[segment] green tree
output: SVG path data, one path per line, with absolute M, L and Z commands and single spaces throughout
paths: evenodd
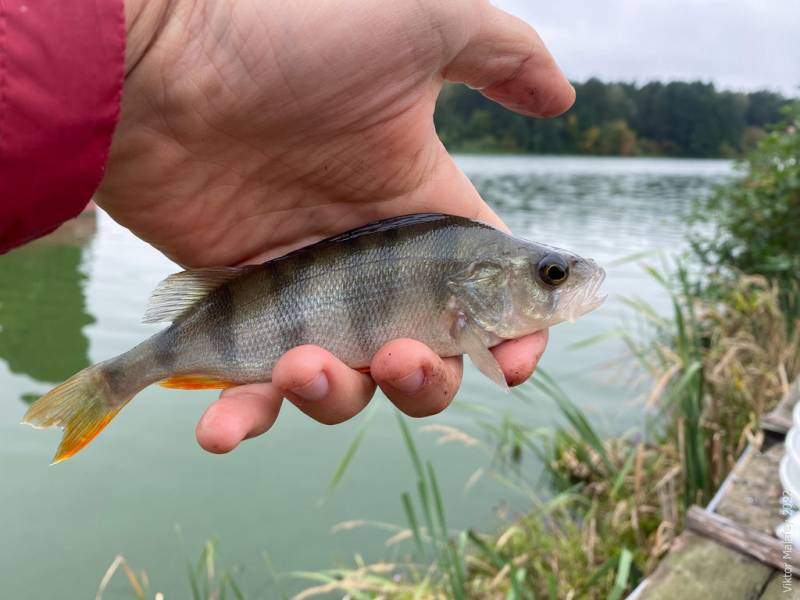
M 606 83 L 594 78 L 582 83 L 576 81 L 577 100 L 575 106 L 563 117 L 547 120 L 529 119 L 516 115 L 489 101 L 475 91 L 459 85 L 447 85 L 440 96 L 434 116 L 436 125 L 443 142 L 452 150 L 489 151 L 501 150 L 534 153 L 642 154 L 698 157 L 741 156 L 752 148 L 767 127 L 780 120 L 779 108 L 788 102 L 784 97 L 773 92 L 761 91 L 747 94 L 716 90 L 712 84 L 700 82 L 649 83 L 643 86 L 618 82 Z
M 617 119 L 617 120 L 604 123 L 600 129 L 600 153 L 604 155 L 631 156 L 638 153 L 638 146 L 635 132 L 633 132 L 625 120 Z
M 720 188 L 714 196 L 703 205 L 699 216 L 700 220 L 711 225 L 712 233 L 695 238 L 694 246 L 704 260 L 722 271 L 735 271 L 763 275 L 781 284 L 789 310 L 799 316 L 797 275 L 800 270 L 800 236 L 797 231 L 800 220 L 800 102 L 785 109 L 786 120 L 760 142 L 755 150 L 741 163 L 742 177 Z

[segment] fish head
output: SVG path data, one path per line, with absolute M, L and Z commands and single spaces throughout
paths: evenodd
M 573 321 L 601 305 L 606 297 L 599 289 L 605 278 L 605 272 L 594 260 L 583 258 L 568 251 L 540 244 L 527 243 L 517 250 L 515 259 L 511 259 L 512 271 L 507 280 L 512 309 L 507 314 L 502 332 L 498 331 L 502 338 L 516 337 L 543 329 L 564 321 Z

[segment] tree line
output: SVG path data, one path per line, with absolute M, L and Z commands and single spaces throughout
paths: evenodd
M 568 154 L 678 156 L 687 157 L 740 157 L 754 148 L 766 135 L 771 124 L 781 121 L 781 109 L 791 101 L 775 91 L 757 91 L 747 93 L 717 90 L 712 83 L 674 81 L 669 83 L 653 82 L 640 86 L 632 83 L 604 82 L 594 78 L 582 83 L 573 83 L 577 93 L 576 103 L 566 114 L 554 119 L 531 119 L 512 113 L 463 85 L 446 84 L 439 98 L 434 115 L 437 131 L 448 150 L 466 152 L 511 152 Z

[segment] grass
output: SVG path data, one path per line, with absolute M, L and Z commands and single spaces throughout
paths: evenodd
M 535 430 L 506 414 L 496 421 L 479 421 L 488 442 L 446 425 L 426 425 L 422 430 L 439 435 L 439 442 L 454 442 L 486 452 L 492 464 L 469 479 L 488 475 L 529 499 L 530 511 L 492 534 L 449 529 L 446 508 L 433 462 L 424 460 L 405 419 L 398 415 L 398 426 L 415 475 L 414 486 L 398 497 L 406 521 L 404 525 L 374 524 L 392 534 L 388 543 L 402 549 L 396 561 L 369 563 L 357 554 L 351 565 L 320 571 L 290 574 L 311 583 L 295 600 L 338 595 L 359 600 L 395 597 L 400 600 L 479 599 L 527 600 L 573 598 L 620 599 L 653 570 L 681 530 L 687 506 L 706 502 L 725 477 L 746 445 L 759 440 L 758 418 L 775 405 L 792 380 L 800 374 L 800 323 L 783 314 L 781 290 L 761 277 L 743 276 L 714 287 L 714 295 L 707 294 L 679 263 L 669 278 L 651 267 L 648 271 L 662 284 L 672 300 L 672 318 L 662 318 L 652 308 L 637 300 L 628 301 L 638 316 L 638 328 L 619 333 L 652 383 L 645 392 L 650 421 L 646 429 L 604 439 L 594 428 L 591 421 L 548 374 L 539 371 L 520 397 L 534 408 L 542 402 L 531 402 L 530 393 L 546 397 L 557 407 L 564 424 L 549 431 Z M 231 570 L 219 570 L 216 544 L 209 543 L 198 561 L 187 569 L 193 600 L 244 598 Z M 136 574 L 122 557 L 117 558 L 102 581 L 98 600 L 114 574 L 122 570 L 136 599 L 150 598 L 146 574 Z M 519 465 L 530 454 L 542 461 L 552 494 L 542 499 L 536 492 L 541 483 L 528 480 Z M 328 492 L 340 483 L 365 433 L 360 429 L 333 476 Z M 340 527 L 345 529 L 366 524 L 354 521 Z
M 217 541 L 209 540 L 205 544 L 196 563 L 187 562 L 187 578 L 192 600 L 244 600 L 245 596 L 235 579 L 235 569 L 221 567 L 219 563 L 219 551 Z M 152 592 L 148 573 L 143 570 L 135 571 L 124 556 L 118 554 L 105 573 L 99 585 L 95 600 L 102 600 L 111 583 L 120 571 L 124 575 L 131 593 L 136 600 L 164 600 L 165 596 L 162 592 Z
M 651 423 L 645 430 L 603 440 L 584 413 L 546 373 L 538 372 L 531 385 L 555 404 L 566 423 L 546 435 L 506 416 L 497 423 L 482 423 L 493 442 L 484 446 L 500 471 L 495 478 L 530 496 L 530 513 L 491 535 L 448 531 L 444 523 L 444 504 L 435 493 L 435 473 L 430 463 L 425 470 L 405 422 L 401 426 L 418 479 L 417 501 L 422 510 L 415 509 L 407 492 L 402 497 L 416 554 L 379 575 L 370 572 L 371 588 L 358 577 L 370 568 L 362 563 L 326 587 L 362 598 L 622 598 L 653 570 L 682 529 L 685 510 L 690 504 L 707 502 L 749 441 L 758 442 L 758 417 L 775 406 L 793 378 L 800 375 L 800 325 L 782 313 L 781 291 L 761 277 L 742 276 L 728 282 L 725 294 L 706 295 L 679 263 L 669 278 L 654 268 L 647 269 L 665 288 L 672 301 L 672 318 L 661 318 L 652 307 L 632 299 L 641 327 L 620 333 L 652 382 L 646 394 Z M 514 467 L 531 451 L 542 461 L 555 494 L 542 501 Z M 451 431 L 445 437 L 460 437 Z
M 479 446 L 501 466 L 498 477 L 526 495 L 536 509 L 497 536 L 487 536 L 472 530 L 452 532 L 447 526 L 444 500 L 441 496 L 434 467 L 430 462 L 424 462 L 405 419 L 398 415 L 398 424 L 417 478 L 415 493 L 403 492 L 401 501 L 406 517 L 406 529 L 392 528 L 392 540 L 409 540 L 413 547 L 405 558 L 395 563 L 367 564 L 357 556 L 354 567 L 294 574 L 318 582 L 298 596 L 298 600 L 339 592 L 354 598 L 418 598 L 428 600 L 443 598 L 496 598 L 527 600 L 538 598 L 560 598 L 579 592 L 584 597 L 592 597 L 595 589 L 609 589 L 620 598 L 638 574 L 632 549 L 604 546 L 602 536 L 597 536 L 587 545 L 582 517 L 602 514 L 600 503 L 589 498 L 584 483 L 568 485 L 546 500 L 540 499 L 520 472 L 504 468 L 520 460 L 521 446 L 542 456 L 565 452 L 565 446 L 541 447 L 541 432 L 530 431 L 506 416 L 499 425 L 485 424 L 494 437 L 493 444 L 481 444 L 473 437 L 452 427 L 427 426 L 422 429 L 440 434 L 440 440 L 456 440 L 469 447 Z M 586 418 L 550 377 L 540 375 L 537 386 L 552 398 L 575 429 L 558 437 L 577 455 L 593 465 L 598 477 L 614 472 L 614 484 L 609 489 L 615 497 L 622 494 L 622 486 L 633 469 L 635 454 L 629 452 L 620 465 L 616 463 L 617 450 L 603 443 Z

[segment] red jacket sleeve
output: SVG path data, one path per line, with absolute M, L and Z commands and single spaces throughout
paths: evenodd
M 122 0 L 0 0 L 0 253 L 51 231 L 83 209 L 100 183 L 119 112 L 124 73 L 125 21 Z

